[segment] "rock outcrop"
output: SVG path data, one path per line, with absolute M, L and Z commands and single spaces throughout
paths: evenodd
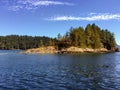
M 108 52 L 108 50 L 104 48 L 96 49 L 86 48 L 82 48 L 71 46 L 71 47 L 59 50 L 58 50 L 53 46 L 47 46 L 49 47 L 45 47 L 37 48 L 29 49 L 22 53 L 31 54 L 29 53 L 43 54 L 49 54 L 62 53 L 82 53 L 86 52 L 91 53 L 106 52 Z
M 40 54 L 38 53 L 43 54 L 47 53 L 45 54 L 49 53 L 47 54 L 57 53 L 58 51 L 54 48 L 56 47 L 50 46 L 46 47 L 36 48 L 26 50 L 24 53 L 28 53 L 26 54 L 33 53 L 34 53 L 38 54 L 36 53 Z
M 60 51 L 58 52 L 63 53 L 82 53 L 86 52 L 91 53 L 103 52 L 107 52 L 108 50 L 104 48 L 97 49 L 85 48 L 74 47 L 70 47 L 70 48 L 63 49 Z

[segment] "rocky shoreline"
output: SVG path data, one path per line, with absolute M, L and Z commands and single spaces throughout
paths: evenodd
M 74 46 L 64 49 L 58 50 L 53 46 L 49 46 L 47 47 L 35 48 L 26 50 L 26 51 L 20 53 L 29 54 L 54 54 L 61 53 L 59 54 L 66 53 L 96 53 L 105 52 L 109 52 L 107 49 L 103 48 L 98 49 L 84 48 L 74 47 Z
M 59 52 L 62 53 L 95 53 L 104 52 L 108 52 L 108 50 L 104 48 L 97 49 L 85 48 L 71 47 L 69 48 L 63 49 Z

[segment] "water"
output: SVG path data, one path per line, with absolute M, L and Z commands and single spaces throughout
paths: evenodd
M 114 53 L 94 54 L 65 54 L 61 55 L 57 54 L 32 54 L 28 55 L 24 54 L 18 54 L 19 51 L 8 51 L 6 50 L 2 51 L 1 49 L 0 54 L 0 90 L 82 90 L 110 90 L 116 90 L 120 89 L 120 53 Z

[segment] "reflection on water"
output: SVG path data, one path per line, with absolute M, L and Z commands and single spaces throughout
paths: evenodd
M 82 89 L 97 90 L 104 90 L 102 89 L 108 90 L 112 90 L 116 89 L 118 90 L 120 87 L 120 62 L 119 57 L 120 59 L 120 53 L 114 53 L 94 54 L 68 54 L 70 55 L 66 54 L 61 55 L 57 54 L 40 54 L 42 55 L 36 54 L 27 55 L 21 54 L 17 54 L 18 51 L 0 51 L 0 89 L 5 90 L 23 89 L 26 90 L 78 90 Z

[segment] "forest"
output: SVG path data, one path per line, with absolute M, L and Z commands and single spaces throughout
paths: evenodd
M 74 46 L 82 48 L 90 48 L 94 49 L 101 48 L 105 48 L 109 50 L 115 50 L 116 46 L 116 42 L 115 40 L 114 33 L 111 33 L 109 30 L 105 29 L 106 30 L 99 28 L 101 27 L 96 26 L 98 25 L 92 24 L 93 25 L 88 24 L 85 28 L 85 30 L 83 27 L 75 28 L 71 28 L 68 33 L 67 31 L 66 34 L 62 36 L 61 36 L 59 32 L 58 37 L 59 42 L 58 45 L 60 48 L 63 47 Z
M 30 36 L 24 35 L 25 36 L 13 35 L 8 35 L 6 36 L 0 36 L 0 49 L 10 50 L 13 49 L 11 50 L 15 49 L 19 49 L 24 50 L 33 48 L 37 48 L 41 46 L 47 46 L 49 44 L 50 46 L 49 41 L 51 41 L 54 39 L 47 37 L 43 36 L 43 37 L 38 36 L 32 37 L 34 36 Z
M 23 35 L 25 36 L 14 35 L 0 36 L 0 49 L 4 49 L 8 50 L 15 49 L 22 49 L 24 50 L 33 48 L 37 48 L 45 46 L 56 46 L 58 49 L 65 48 L 72 46 L 74 46 L 82 48 L 91 48 L 95 49 L 100 48 L 105 48 L 109 50 L 115 50 L 116 46 L 116 42 L 115 40 L 114 33 L 113 33 L 106 29 L 102 29 L 96 25 L 94 24 L 88 24 L 85 28 L 81 27 L 75 28 L 70 28 L 70 30 L 69 31 L 64 34 L 66 35 L 61 35 L 60 32 L 56 38 L 52 38 L 44 36 L 43 37 L 39 36 L 31 36 Z

